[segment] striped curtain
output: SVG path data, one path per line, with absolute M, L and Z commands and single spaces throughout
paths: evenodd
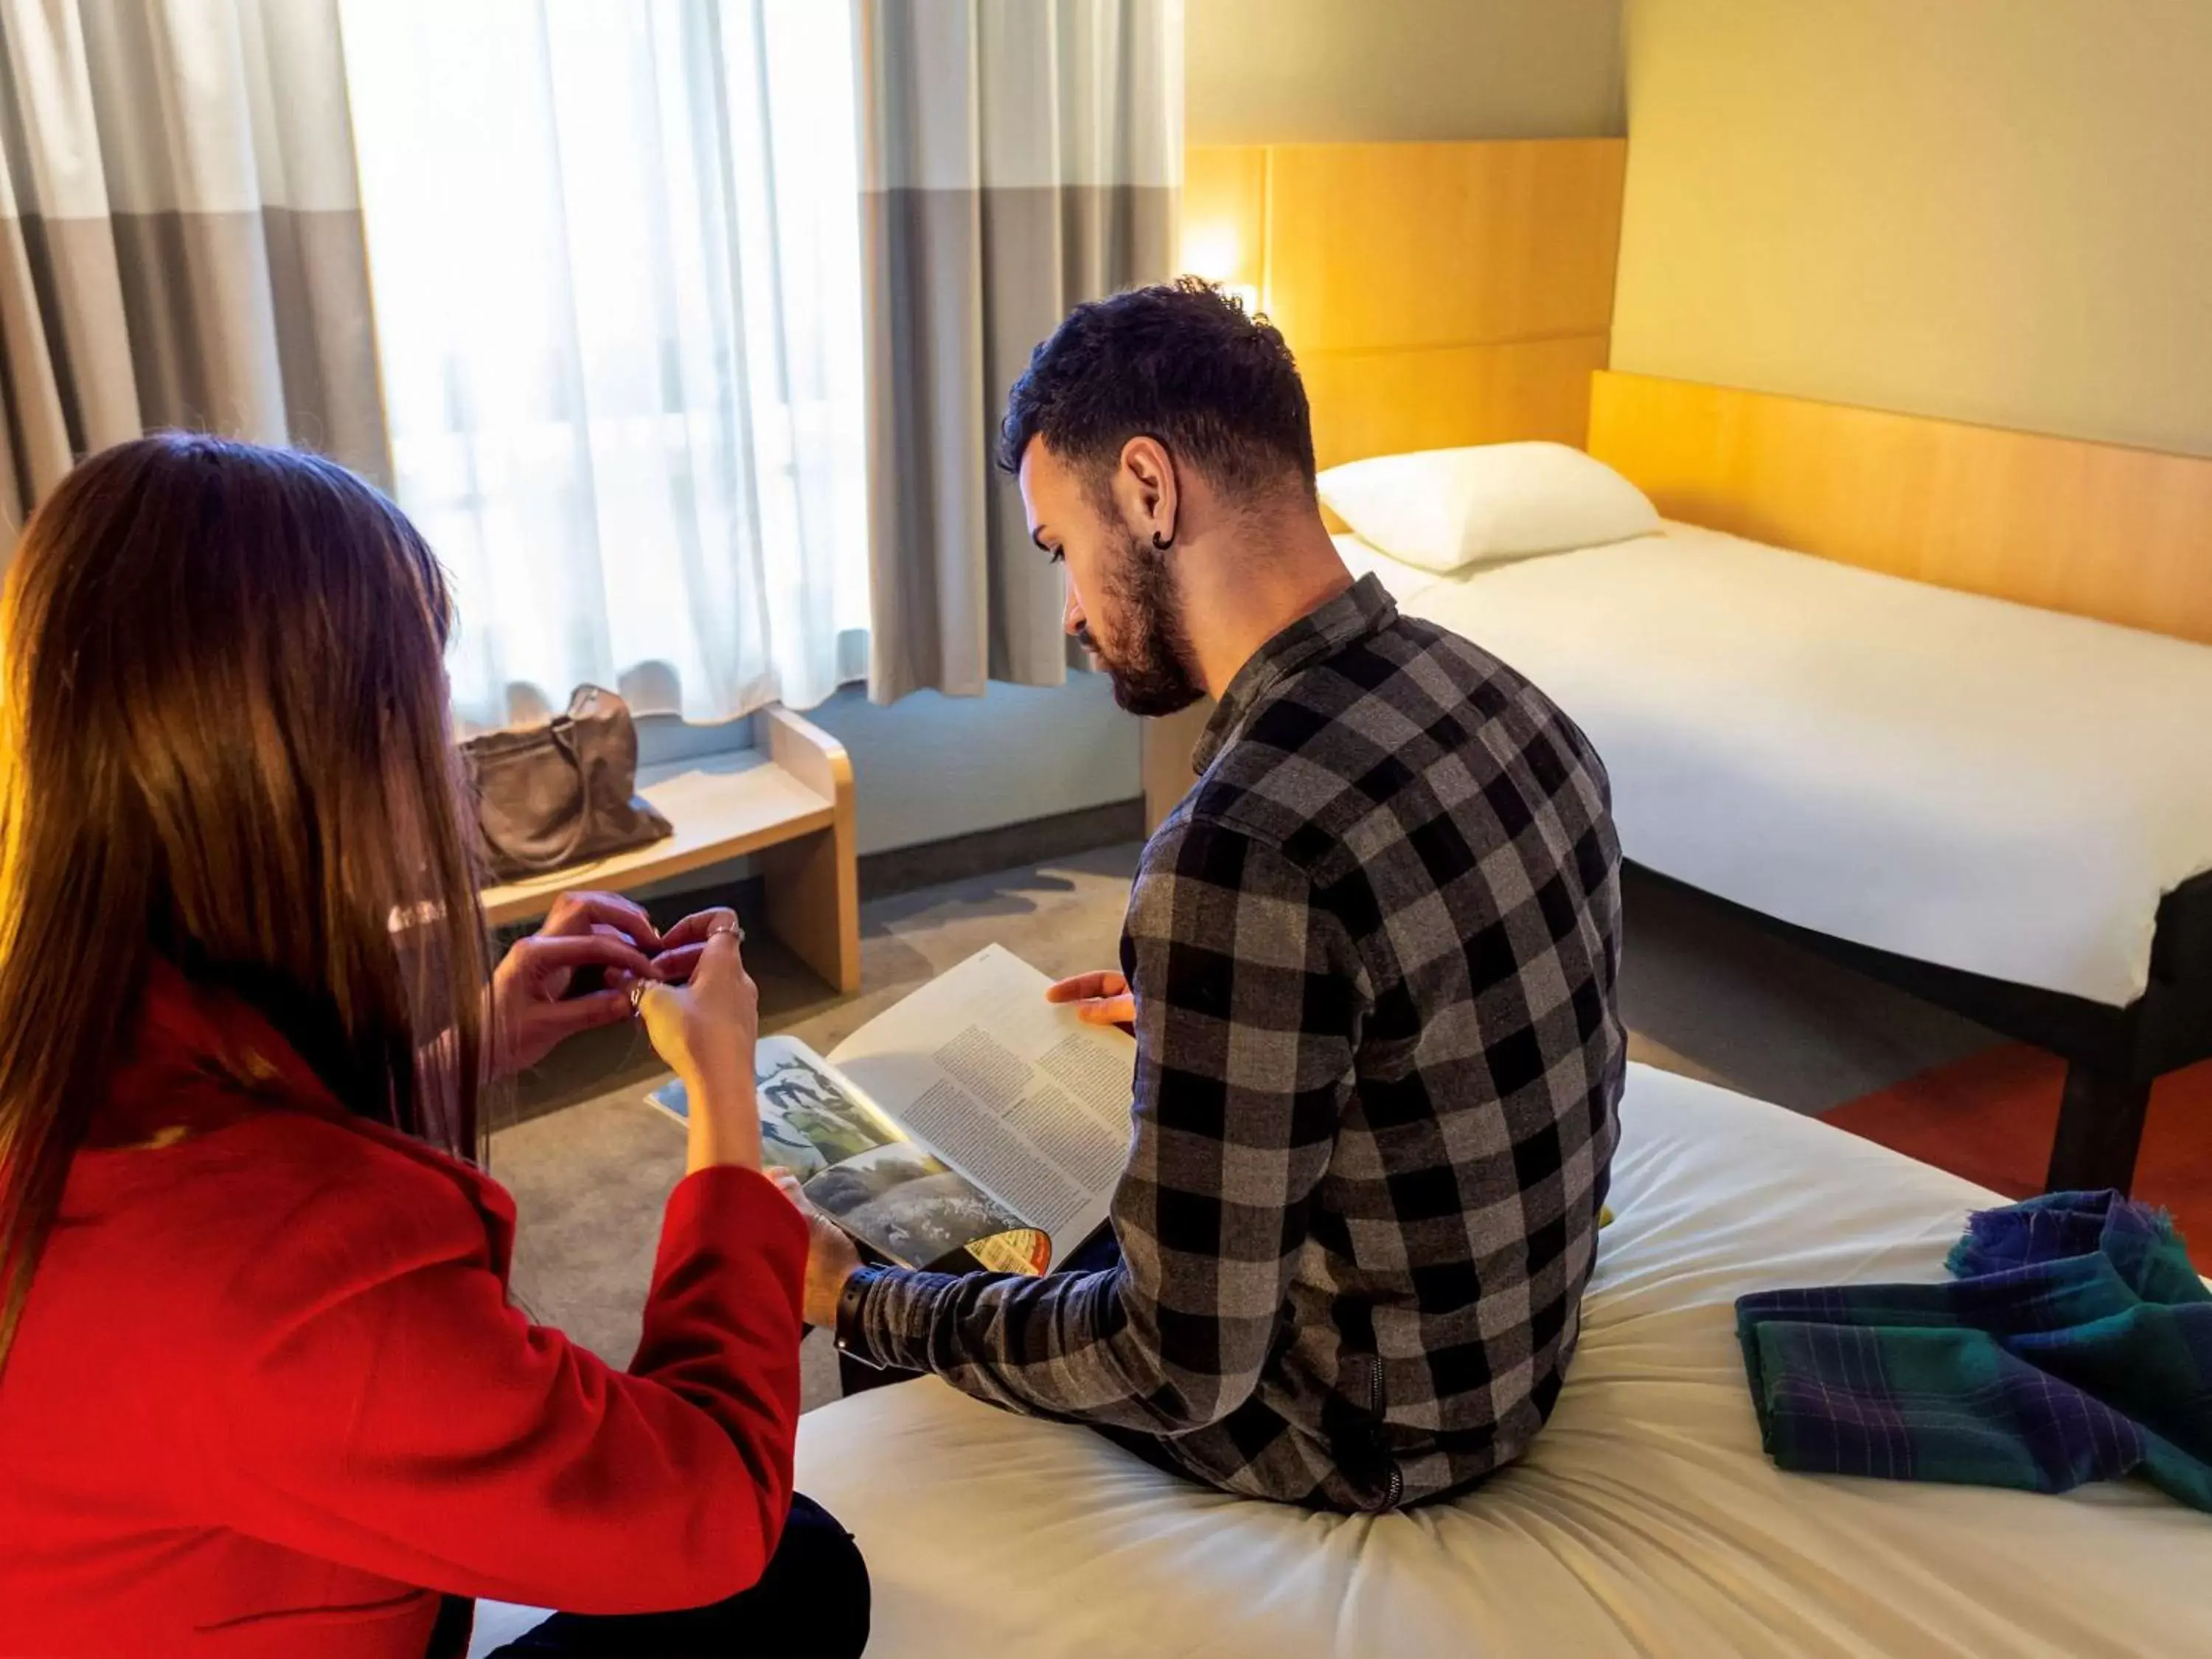
M 921 687 L 972 696 L 990 678 L 1053 685 L 1064 680 L 1070 649 L 1060 631 L 1063 575 L 1031 547 L 1013 483 L 994 473 L 990 456 L 1006 392 L 1035 348 L 1075 302 L 1170 275 L 1182 147 L 1182 0 L 855 0 L 860 66 L 865 305 L 867 331 L 872 698 L 886 702 Z
M 195 427 L 250 439 L 314 447 L 382 483 L 389 474 L 335 0 L 0 0 L 0 511 L 13 528 L 80 455 L 157 427 Z

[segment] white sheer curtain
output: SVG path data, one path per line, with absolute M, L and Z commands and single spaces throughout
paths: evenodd
M 450 664 L 457 714 L 476 725 L 536 717 L 586 680 L 618 686 L 637 708 L 721 718 L 778 698 L 803 708 L 866 672 L 867 551 L 853 37 L 848 5 L 805 0 L 343 0 L 344 43 L 398 498 L 454 574 L 464 615 Z

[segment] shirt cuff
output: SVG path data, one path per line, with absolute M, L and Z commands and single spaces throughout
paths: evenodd
M 833 1340 L 838 1352 L 871 1367 L 881 1368 L 881 1362 L 875 1358 L 867 1335 L 865 1320 L 866 1305 L 883 1270 L 875 1267 L 864 1265 L 854 1270 L 844 1283 L 837 1304 Z
M 877 1367 L 930 1372 L 938 1369 L 932 1362 L 932 1337 L 937 1307 L 961 1283 L 958 1276 L 884 1267 L 860 1268 L 866 1278 L 840 1301 L 836 1340 L 840 1350 Z

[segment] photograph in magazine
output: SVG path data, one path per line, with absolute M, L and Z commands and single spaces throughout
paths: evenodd
M 862 1098 L 805 1045 L 790 1037 L 770 1036 L 757 1044 L 756 1073 L 764 1165 L 786 1167 L 801 1180 L 806 1198 L 864 1244 L 898 1265 L 926 1268 L 963 1249 L 987 1270 L 1039 1273 L 1048 1265 L 1049 1242 L 957 1172 L 915 1145 L 891 1121 Z M 673 1079 L 648 1095 L 648 1100 L 679 1118 L 689 1117 L 684 1084 Z

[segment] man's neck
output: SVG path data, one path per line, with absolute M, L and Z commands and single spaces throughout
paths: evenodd
M 1317 512 L 1309 509 L 1235 527 L 1236 542 L 1220 550 L 1200 549 L 1180 567 L 1181 600 L 1196 665 L 1209 695 L 1218 700 L 1246 662 L 1272 637 L 1347 590 L 1353 582 Z

